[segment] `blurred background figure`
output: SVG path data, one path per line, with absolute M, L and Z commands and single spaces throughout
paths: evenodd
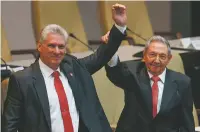
M 182 37 L 182 36 L 181 32 L 177 32 L 176 34 L 176 38 L 179 39 L 183 38 Z

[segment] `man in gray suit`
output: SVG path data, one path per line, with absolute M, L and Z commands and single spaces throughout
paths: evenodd
M 94 73 L 104 66 L 111 58 L 117 50 L 121 42 L 125 36 L 124 34 L 125 30 L 121 30 L 121 28 L 126 26 L 126 7 L 116 3 L 112 8 L 112 16 L 115 22 L 110 33 L 110 40 L 107 45 L 101 45 L 94 54 L 84 58 L 79 59 L 66 53 L 66 46 L 68 35 L 66 31 L 61 27 L 54 24 L 46 26 L 42 31 L 37 48 L 40 54 L 39 58 L 36 62 L 26 69 L 22 71 L 13 74 L 10 78 L 8 91 L 4 109 L 4 127 L 4 131 L 7 132 L 78 132 L 111 132 L 111 128 L 100 103 L 97 95 L 93 80 L 91 76 Z

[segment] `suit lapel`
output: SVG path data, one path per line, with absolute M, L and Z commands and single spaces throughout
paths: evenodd
M 135 96 L 141 96 L 141 98 L 139 97 L 139 101 L 142 100 L 144 101 L 140 101 L 145 103 L 145 105 L 143 105 L 143 109 L 147 109 L 148 111 L 148 115 L 152 120 L 152 91 L 150 83 L 150 80 L 148 75 L 147 70 L 145 67 L 144 63 L 138 62 L 140 63 L 137 63 L 133 62 L 136 64 L 131 63 L 127 63 L 128 68 L 135 79 L 138 85 L 140 91 L 136 94 L 139 94 Z M 167 68 L 165 80 L 164 87 L 161 104 L 159 113 L 158 114 L 158 115 L 164 111 L 168 106 L 171 100 L 175 94 L 179 94 L 177 88 L 178 90 L 178 87 L 176 81 L 173 76 L 171 71 L 168 69 Z M 145 107 L 146 106 L 148 107 Z
M 72 60 L 65 58 L 65 62 L 61 64 L 61 69 L 64 73 L 68 80 L 70 86 L 73 93 L 73 94 L 75 101 L 76 107 L 79 113 L 80 118 L 88 128 L 88 130 L 90 126 L 94 126 L 94 122 L 97 122 L 93 120 L 89 120 L 93 118 L 88 117 L 92 114 L 94 114 L 88 108 L 90 104 L 86 103 L 88 102 L 86 98 L 82 87 L 84 87 L 85 86 L 80 86 L 79 80 L 77 76 L 81 74 L 79 72 L 75 73 L 75 69 L 78 70 L 80 70 L 80 68 L 76 67 L 75 63 L 76 62 L 72 63 L 73 60 Z
M 148 119 L 152 119 L 152 98 L 150 82 L 144 63 L 140 62 L 133 62 L 136 64 L 131 63 L 127 63 L 128 68 L 134 77 L 138 86 L 134 86 L 139 88 L 139 90 L 136 96 L 138 97 L 138 101 L 142 103 L 144 103 L 144 106 L 143 104 L 141 105 L 143 110 L 146 111 L 147 115 L 150 118 Z
M 39 99 L 43 110 L 43 112 L 45 116 L 45 118 L 47 122 L 49 128 L 51 131 L 51 127 L 50 112 L 49 103 L 47 93 L 45 82 L 40 69 L 39 66 L 38 60 L 37 63 L 36 61 L 33 65 L 32 63 L 33 71 L 33 82 L 34 88 L 35 88 Z
M 176 81 L 173 79 L 175 77 L 172 77 L 171 72 L 171 71 L 167 69 L 166 74 L 164 86 L 164 89 L 162 97 L 160 112 L 158 113 L 162 113 L 168 106 L 171 100 L 172 99 L 173 99 L 174 94 L 175 94 L 177 93 L 178 95 L 178 90 L 177 92 L 178 89 Z
M 143 68 L 140 72 L 139 74 L 138 72 L 138 80 L 139 78 L 141 92 L 146 104 L 150 117 L 153 118 L 152 115 L 152 91 L 150 83 L 149 74 L 148 76 L 146 68 Z
M 74 96 L 77 109 L 80 111 L 80 103 L 81 105 L 80 101 L 81 97 L 82 94 L 80 94 L 80 90 L 78 90 L 78 82 L 77 82 L 75 74 L 73 69 L 72 62 L 66 62 L 66 59 L 64 63 L 61 63 L 61 69 L 66 77 L 67 77 L 68 81 L 72 91 L 73 95 Z
M 51 131 L 51 126 L 50 111 L 48 97 L 45 82 L 40 69 L 38 61 L 33 64 L 32 63 L 33 73 L 33 85 L 36 90 L 37 94 L 41 104 L 43 112 L 45 116 L 45 118 L 50 129 Z M 80 111 L 81 100 L 80 99 L 82 94 L 80 94 L 75 76 L 74 72 L 73 71 L 72 62 L 69 62 L 71 61 L 65 59 L 60 65 L 61 69 L 67 78 L 70 86 L 72 90 L 74 98 L 75 98 L 76 106 L 79 111 Z

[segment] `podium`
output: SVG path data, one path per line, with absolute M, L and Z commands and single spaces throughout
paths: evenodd
M 195 51 L 193 52 L 181 53 L 180 55 L 182 59 L 184 67 L 185 73 L 185 74 L 191 78 L 192 91 L 193 95 L 194 103 L 197 109 L 200 109 L 200 81 L 199 82 L 200 78 L 200 51 Z

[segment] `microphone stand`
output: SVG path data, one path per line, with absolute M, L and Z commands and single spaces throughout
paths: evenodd
M 2 60 L 5 65 L 6 67 L 6 70 L 8 70 L 8 66 L 6 62 L 3 58 L 1 58 L 1 62 Z
M 69 33 L 69 36 L 73 38 L 81 43 L 85 46 L 87 47 L 94 52 L 95 52 L 92 48 L 82 41 L 76 37 L 73 33 Z
M 9 76 L 13 73 L 8 69 L 8 66 L 6 62 L 2 57 L 1 59 L 4 63 L 6 67 L 6 70 L 1 71 L 1 82 L 5 79 L 11 77 Z
M 146 41 L 148 40 L 144 38 L 140 35 L 136 33 L 129 28 L 127 26 L 127 30 L 131 32 L 133 34 L 145 41 Z
M 131 33 L 135 35 L 141 39 L 145 41 L 147 41 L 147 39 L 146 39 L 140 35 L 136 33 L 129 28 L 127 26 L 127 30 L 131 32 Z M 143 52 L 141 51 L 137 53 L 132 55 L 134 57 L 141 57 L 142 59 L 143 55 Z

